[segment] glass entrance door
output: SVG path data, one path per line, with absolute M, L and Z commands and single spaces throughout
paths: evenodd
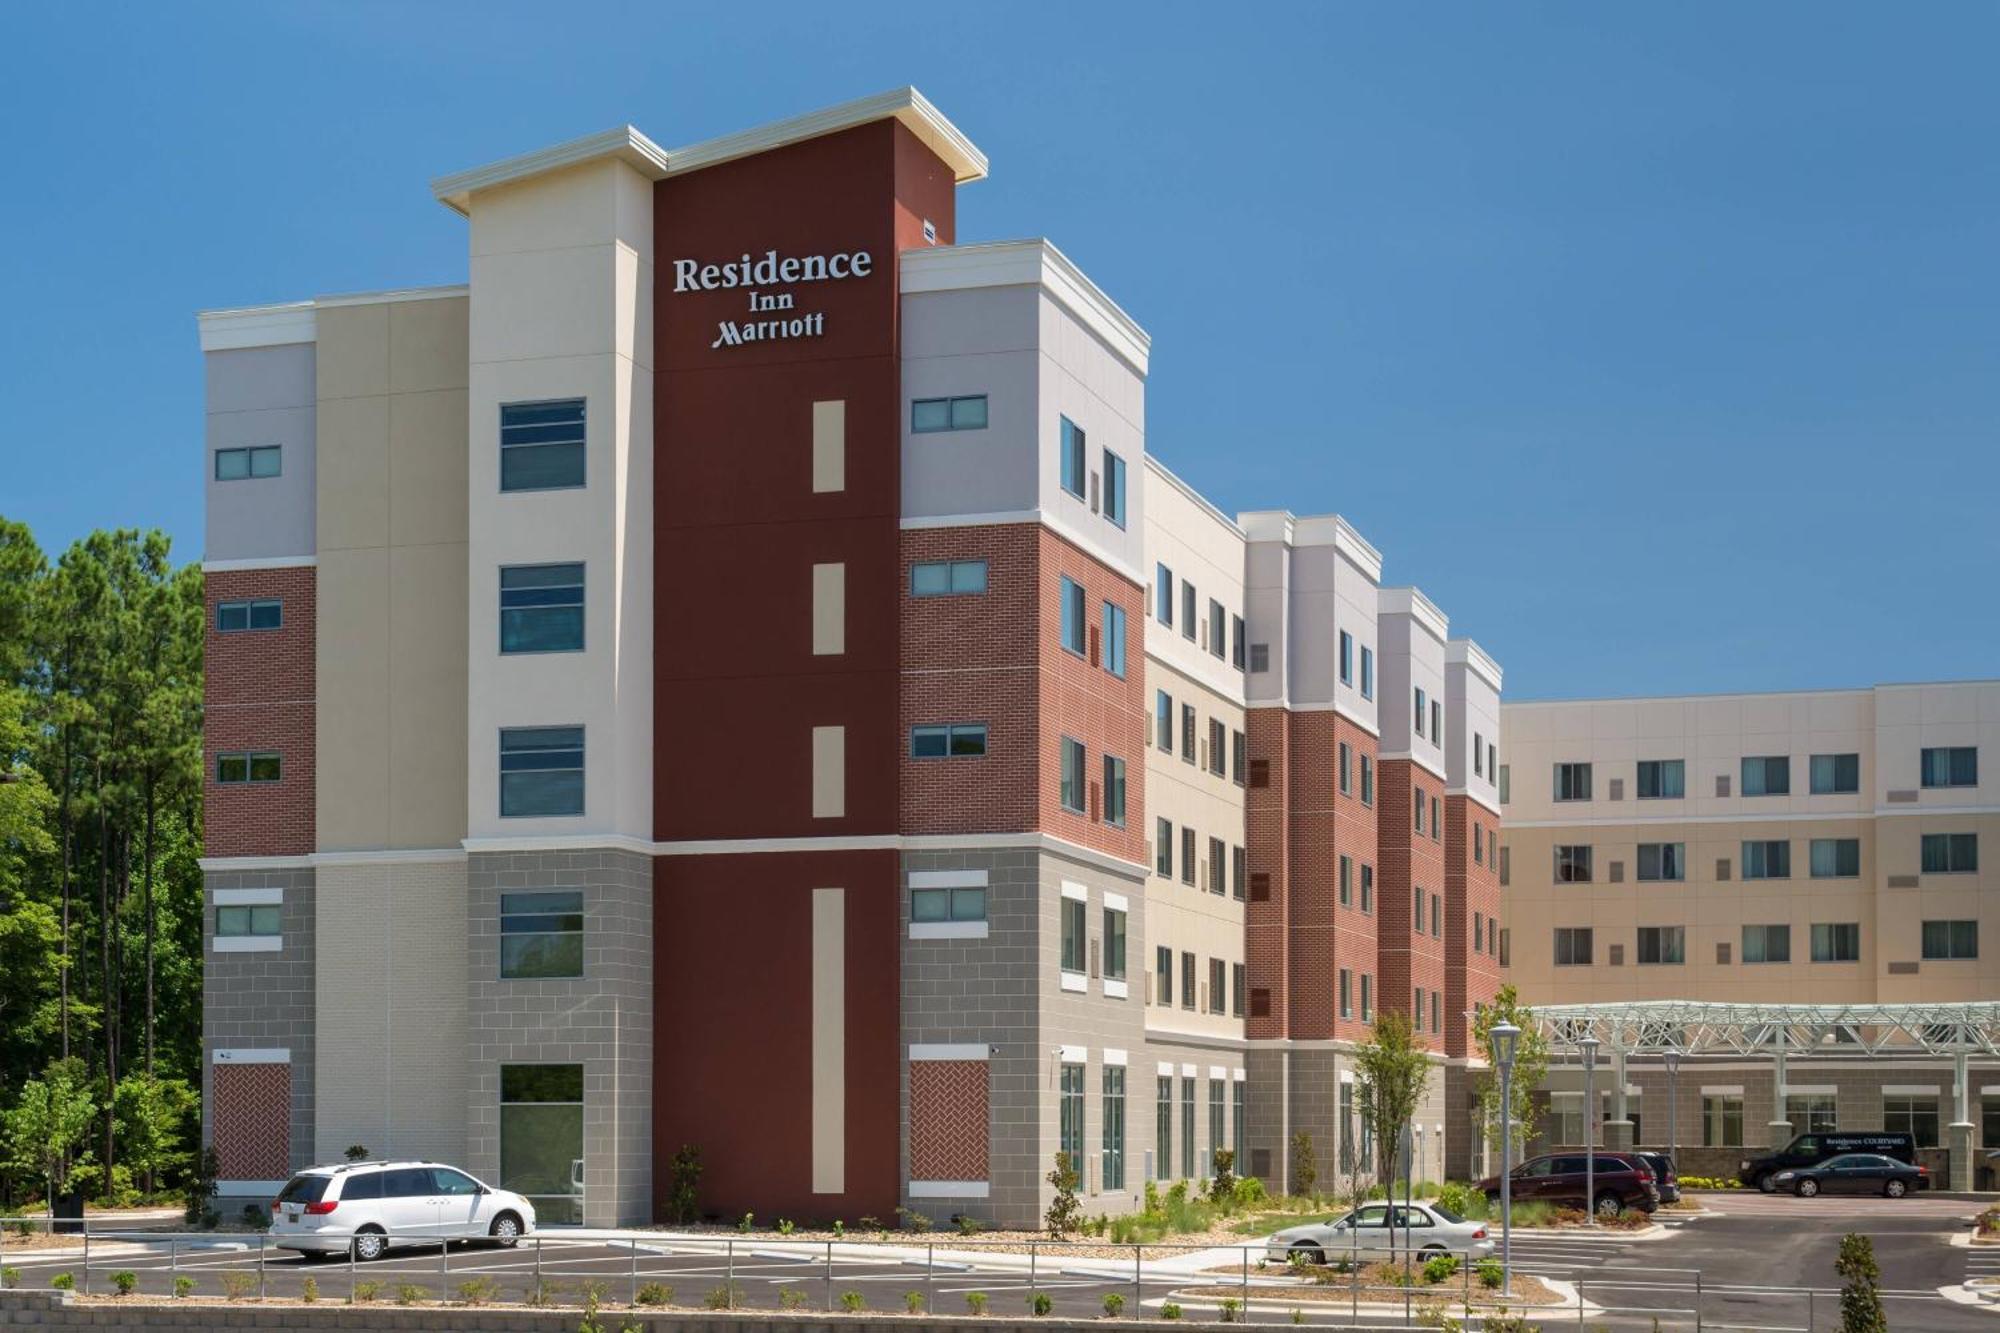
M 500 1187 L 525 1195 L 535 1208 L 540 1226 L 581 1226 L 584 1220 L 583 1076 L 582 1065 L 506 1065 L 501 1067 L 500 1145 Z

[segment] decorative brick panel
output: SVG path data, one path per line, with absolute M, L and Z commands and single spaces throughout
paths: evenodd
M 290 1065 L 282 1063 L 217 1064 L 213 1068 L 213 1141 L 220 1164 L 219 1177 L 232 1180 L 270 1180 L 287 1178 L 290 1173 L 290 1134 L 291 1094 Z
M 922 1060 L 910 1062 L 910 1179 L 921 1181 L 985 1181 L 989 1172 L 989 1090 L 986 1060 Z
M 306 854 L 314 849 L 316 577 L 313 567 L 215 571 L 205 574 L 205 851 L 210 857 Z M 216 755 L 236 751 L 271 751 L 281 755 L 280 782 L 221 786 L 216 781 Z M 219 602 L 271 598 L 282 601 L 282 624 L 279 629 L 220 633 L 215 627 Z

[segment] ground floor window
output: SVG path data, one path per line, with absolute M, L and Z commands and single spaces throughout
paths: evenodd
M 1581 1146 L 1584 1141 L 1584 1132 L 1581 1094 L 1557 1094 L 1551 1096 L 1549 1120 L 1551 1146 Z
M 1247 1169 L 1245 1125 L 1246 1083 L 1240 1078 L 1233 1082 L 1233 1098 L 1232 1117 L 1233 1137 L 1232 1141 L 1236 1173 L 1243 1174 Z
M 1990 1149 L 2000 1148 L 2000 1098 L 1987 1097 L 1982 1099 L 1981 1115 L 1982 1119 L 1982 1145 Z
M 1124 1152 L 1125 1148 L 1125 1070 L 1123 1066 L 1105 1065 L 1103 1069 L 1102 1086 L 1103 1155 L 1102 1170 L 1102 1188 L 1107 1192 L 1123 1191 L 1125 1184 Z
M 1883 1127 L 1888 1132 L 1907 1132 L 1913 1136 L 1916 1146 L 1920 1148 L 1933 1148 L 1940 1145 L 1938 1100 L 1934 1097 L 1885 1097 Z
M 1085 1065 L 1065 1063 L 1060 1066 L 1060 1149 L 1069 1156 L 1072 1169 L 1081 1171 L 1083 1162 Z
M 1159 1076 L 1156 1086 L 1156 1177 L 1162 1181 L 1172 1177 L 1172 1145 L 1173 1079 L 1168 1076 Z
M 1181 1081 L 1181 1156 L 1180 1175 L 1186 1179 L 1195 1179 L 1196 1107 L 1195 1078 L 1183 1077 Z
M 1740 1094 L 1728 1095 L 1704 1095 L 1702 1099 L 1703 1115 L 1703 1146 L 1741 1147 L 1743 1143 L 1743 1100 Z
M 1341 1083 L 1338 1090 L 1338 1169 L 1344 1176 L 1355 1171 L 1355 1146 L 1353 1084 Z
M 1829 1133 L 1836 1130 L 1835 1099 L 1832 1094 L 1798 1094 L 1787 1096 L 1785 1101 L 1786 1117 L 1796 1134 L 1812 1134 Z
M 1208 1087 L 1209 1137 L 1209 1174 L 1213 1175 L 1215 1154 L 1226 1147 L 1226 1090 L 1222 1081 L 1211 1078 Z
M 501 1065 L 500 1066 L 500 1186 L 528 1197 L 543 1225 L 581 1225 L 584 1219 L 583 1065 Z

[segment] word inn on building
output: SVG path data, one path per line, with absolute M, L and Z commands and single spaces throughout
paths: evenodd
M 920 1211 L 1030 1224 L 1045 1208 L 1054 1153 L 1075 1154 L 1091 1212 L 1134 1209 L 1146 1182 L 1204 1176 L 1218 1149 L 1281 1186 L 1294 1132 L 1312 1133 L 1324 1162 L 1359 1150 L 1351 1052 L 1379 1011 L 1410 1013 L 1439 1070 L 1414 1135 L 1420 1177 L 1473 1171 L 1467 1011 L 1498 987 L 1499 667 L 1415 589 L 1381 587 L 1382 556 L 1343 518 L 1220 513 L 1145 452 L 1146 333 L 1046 240 L 956 244 L 955 189 L 987 174 L 984 156 L 909 89 L 670 152 L 628 127 L 439 180 L 435 195 L 469 223 L 469 284 L 205 313 L 208 477 L 206 1130 L 221 1157 L 224 1195 L 264 1199 L 291 1170 L 362 1144 L 377 1154 L 451 1160 L 534 1198 L 544 1222 L 633 1223 L 660 1218 L 674 1154 L 699 1149 L 706 1208 L 814 1220 Z

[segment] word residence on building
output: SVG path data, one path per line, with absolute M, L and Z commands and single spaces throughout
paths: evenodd
M 1219 1147 L 1282 1187 L 1294 1132 L 1359 1152 L 1350 1052 L 1377 1011 L 1409 1011 L 1439 1067 L 1417 1136 L 1421 1176 L 1470 1170 L 1467 1011 L 1497 985 L 1498 667 L 1415 589 L 1381 587 L 1382 557 L 1343 518 L 1219 513 L 1145 450 L 1146 333 L 1048 241 L 957 244 L 955 190 L 986 175 L 985 156 L 910 88 L 673 151 L 626 127 L 437 180 L 434 194 L 468 224 L 468 283 L 204 313 L 208 601 L 205 1114 L 229 1196 L 264 1199 L 290 1171 L 347 1150 L 450 1161 L 533 1198 L 548 1224 L 658 1220 L 677 1152 L 699 1150 L 705 1209 L 807 1220 L 922 1213 L 1031 1224 L 1046 1207 L 1054 1153 L 1074 1154 L 1090 1212 L 1132 1210 L 1145 1182 L 1205 1176 Z

